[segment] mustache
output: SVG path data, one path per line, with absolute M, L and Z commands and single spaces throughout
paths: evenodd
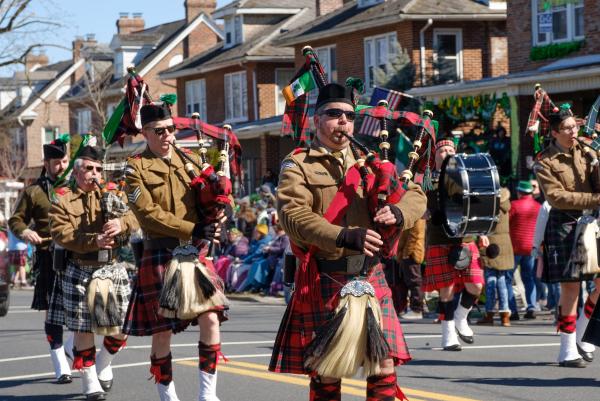
M 334 130 L 334 132 L 339 133 L 343 133 L 348 134 L 350 131 L 349 127 L 341 125 L 339 126 L 337 126 Z

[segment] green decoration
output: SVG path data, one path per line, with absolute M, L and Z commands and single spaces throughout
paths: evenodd
M 71 138 L 69 133 L 64 133 L 59 136 L 59 137 L 55 139 L 55 142 L 59 142 L 65 144 L 69 143 Z
M 171 94 L 165 94 L 161 95 L 159 99 L 163 102 L 171 106 L 175 104 L 177 100 L 177 95 L 173 93 L 169 93 Z
M 116 107 L 113 112 L 106 124 L 103 130 L 102 135 L 106 146 L 112 144 L 116 132 L 119 126 L 125 111 L 125 99 L 122 99 L 120 103 Z
M 363 80 L 359 78 L 349 77 L 348 77 L 345 82 L 345 86 L 348 87 L 354 88 L 359 94 L 363 94 L 365 90 Z
M 580 50 L 584 46 L 585 42 L 584 40 L 580 41 L 577 41 L 561 43 L 556 43 L 548 45 L 542 46 L 536 46 L 531 48 L 530 57 L 531 61 L 537 61 L 549 59 L 560 58 L 565 56 L 569 54 Z

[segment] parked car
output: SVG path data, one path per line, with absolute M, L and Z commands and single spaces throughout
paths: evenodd
M 7 248 L 8 240 L 5 232 L 0 231 L 0 317 L 5 316 L 8 312 L 10 300 L 10 274 L 7 253 Z

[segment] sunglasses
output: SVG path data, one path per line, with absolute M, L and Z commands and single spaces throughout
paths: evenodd
M 356 117 L 356 113 L 353 111 L 345 111 L 341 109 L 335 108 L 331 108 L 333 109 L 328 109 L 324 110 L 321 114 L 330 117 L 339 119 L 342 115 L 343 114 L 345 115 L 347 120 L 350 121 L 354 121 Z
M 165 132 L 171 133 L 175 132 L 176 128 L 176 126 L 174 125 L 170 125 L 166 127 L 153 128 L 149 128 L 158 136 L 162 136 L 161 135 L 165 134 Z
M 88 165 L 84 168 L 88 171 L 92 171 L 95 170 L 100 173 L 103 172 L 103 168 L 102 166 L 98 166 Z

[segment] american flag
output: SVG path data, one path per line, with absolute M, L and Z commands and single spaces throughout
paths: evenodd
M 387 100 L 389 109 L 393 111 L 398 107 L 403 96 L 409 96 L 397 91 L 381 88 L 375 88 L 372 94 L 369 104 L 371 106 L 377 106 L 377 103 L 381 100 Z M 373 117 L 367 116 L 364 119 L 358 134 L 378 137 L 380 129 L 379 121 Z

